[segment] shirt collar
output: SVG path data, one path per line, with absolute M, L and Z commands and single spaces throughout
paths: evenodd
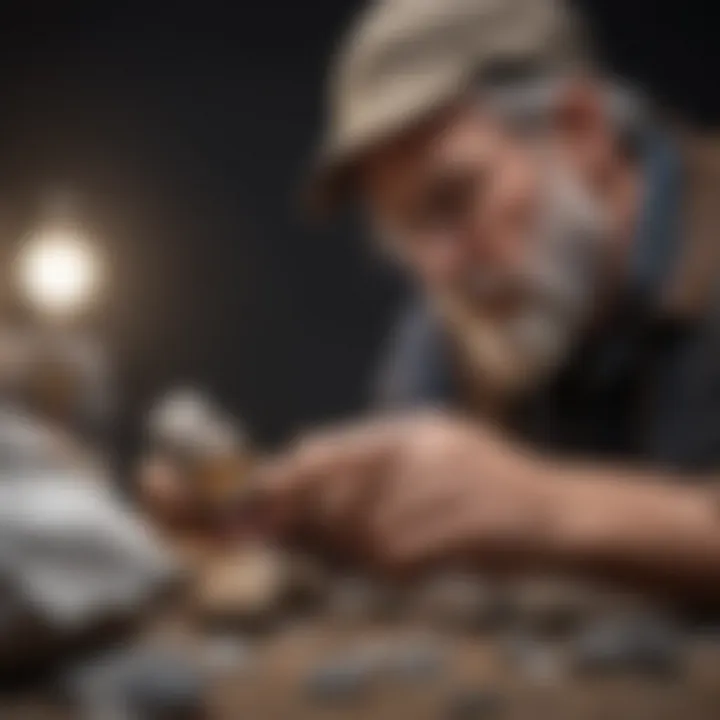
M 643 181 L 642 201 L 630 272 L 630 291 L 637 294 L 651 306 L 657 307 L 664 289 L 677 260 L 679 250 L 682 178 L 680 156 L 670 137 L 653 127 L 645 132 L 640 143 L 640 158 Z

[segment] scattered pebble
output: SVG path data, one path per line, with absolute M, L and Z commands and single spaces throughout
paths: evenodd
M 565 637 L 577 630 L 594 612 L 593 604 L 598 596 L 594 590 L 583 585 L 562 579 L 542 579 L 531 578 L 517 580 L 511 590 L 515 626 L 539 636 L 552 637 Z
M 259 545 L 248 546 L 220 558 L 204 567 L 196 586 L 196 597 L 197 607 L 202 617 L 211 625 L 218 627 L 236 627 L 248 631 L 263 631 L 273 627 L 280 616 L 288 579 L 286 557 L 272 548 Z
M 428 642 L 409 642 L 399 646 L 391 655 L 389 667 L 390 672 L 401 679 L 421 681 L 427 681 L 439 675 L 444 670 L 444 658 L 441 649 L 437 643 Z
M 372 674 L 364 663 L 346 660 L 314 669 L 306 680 L 305 687 L 308 695 L 313 701 L 321 703 L 330 702 L 340 702 L 360 699 L 368 691 L 372 678 Z
M 523 635 L 515 635 L 510 638 L 506 644 L 507 657 L 512 668 L 520 673 L 527 679 L 536 684 L 546 685 L 555 683 L 562 679 L 564 672 L 564 667 L 559 650 L 557 647 L 543 640 Z
M 575 651 L 575 666 L 578 671 L 596 673 L 635 672 L 650 675 L 660 675 L 665 676 L 679 672 L 682 664 L 682 641 L 672 624 L 654 616 L 644 615 L 620 620 L 609 620 L 590 627 L 577 639 Z
M 146 648 L 136 648 L 95 659 L 70 675 L 67 681 L 69 695 L 85 708 L 103 707 L 109 715 L 126 716 L 135 720 L 169 720 L 194 719 L 201 716 L 205 703 L 205 680 L 198 668 L 175 653 L 171 653 L 164 649 Z
M 252 655 L 252 649 L 247 642 L 234 635 L 219 635 L 210 637 L 205 641 L 202 651 L 202 658 L 203 666 L 211 673 L 233 671 L 249 666 Z
M 420 614 L 431 622 L 446 628 L 469 632 L 491 630 L 497 628 L 504 620 L 507 608 L 502 590 L 499 586 L 472 575 L 457 573 L 449 573 L 432 578 L 419 592 L 416 607 Z
M 333 586 L 330 592 L 329 607 L 331 617 L 346 622 L 360 622 L 389 619 L 397 613 L 399 604 L 395 589 L 368 578 L 358 577 L 346 577 L 338 580 Z
M 502 711 L 503 699 L 499 693 L 491 689 L 463 689 L 453 694 L 449 701 L 447 713 L 448 720 L 486 720 L 499 717 Z
M 165 665 L 145 672 L 139 672 L 129 677 L 125 689 L 127 705 L 137 711 L 137 717 L 155 720 L 176 720 L 180 718 L 195 719 L 202 714 L 204 703 L 204 691 L 203 684 L 197 674 L 180 665 L 172 666 Z

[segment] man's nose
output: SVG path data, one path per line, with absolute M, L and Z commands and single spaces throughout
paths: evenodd
M 465 238 L 456 234 L 448 234 L 441 237 L 436 237 L 432 245 L 432 252 L 430 266 L 434 269 L 434 273 L 440 278 L 454 278 L 463 274 L 469 263 L 474 263 L 474 252 L 471 243 Z
M 481 226 L 465 234 L 462 244 L 463 262 L 476 266 L 505 271 L 511 271 L 517 269 L 523 262 L 525 251 L 512 234 L 501 229 L 490 228 Z

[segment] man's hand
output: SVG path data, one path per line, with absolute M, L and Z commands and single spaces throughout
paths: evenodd
M 669 478 L 660 472 L 573 463 L 536 457 L 523 451 L 487 427 L 437 413 L 368 422 L 304 438 L 289 451 L 267 463 L 257 472 L 257 488 L 249 494 L 250 523 L 264 532 L 268 528 L 307 542 L 319 541 L 319 550 L 338 553 L 395 573 L 419 569 L 438 562 L 459 563 L 487 569 L 545 569 L 617 580 L 668 594 L 716 601 L 720 596 L 720 518 L 715 491 L 690 486 L 692 478 Z M 141 484 L 153 505 L 175 517 L 188 509 L 183 495 L 176 495 L 181 477 L 162 471 L 141 475 Z
M 304 539 L 320 540 L 320 546 L 350 554 L 355 558 L 393 571 L 411 570 L 438 561 L 480 562 L 485 567 L 532 560 L 543 548 L 544 538 L 552 523 L 554 483 L 543 475 L 540 461 L 524 454 L 483 426 L 467 423 L 438 413 L 369 422 L 301 439 L 290 451 L 265 466 L 257 480 L 278 511 L 279 530 Z

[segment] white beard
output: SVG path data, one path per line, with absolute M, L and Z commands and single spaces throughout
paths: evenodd
M 440 314 L 459 348 L 461 357 L 472 377 L 472 383 L 481 393 L 501 402 L 514 399 L 536 387 L 556 370 L 567 357 L 580 332 L 591 316 L 602 272 L 602 248 L 608 235 L 606 223 L 596 204 L 579 184 L 556 170 L 545 182 L 546 194 L 531 245 L 534 249 L 524 270 L 510 277 L 487 271 L 475 272 L 469 280 L 471 291 L 436 299 Z M 492 292 L 509 287 L 520 288 L 524 298 L 520 308 L 509 317 L 495 318 L 483 308 L 483 302 Z

